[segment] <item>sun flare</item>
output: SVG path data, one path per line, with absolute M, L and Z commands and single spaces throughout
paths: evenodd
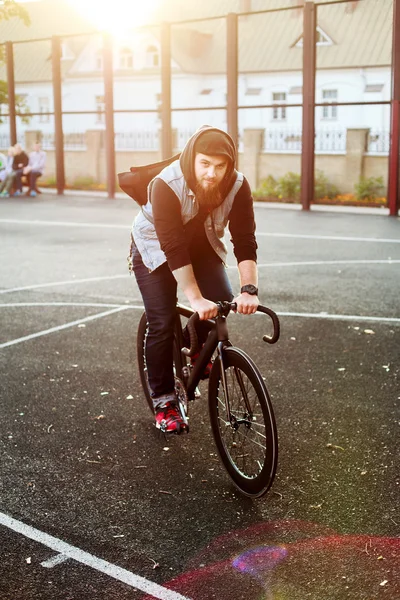
M 114 0 L 110 3 L 103 0 L 68 0 L 69 3 L 87 19 L 92 22 L 93 27 L 101 31 L 107 31 L 115 35 L 122 34 L 128 29 L 132 29 L 149 23 L 153 13 L 156 8 L 160 4 L 161 0 Z

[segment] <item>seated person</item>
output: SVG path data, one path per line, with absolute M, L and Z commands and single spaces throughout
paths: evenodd
M 0 182 L 2 182 L 3 181 L 5 177 L 5 173 L 6 161 L 7 161 L 6 156 L 2 153 L 0 153 Z
M 39 142 L 36 142 L 33 147 L 33 151 L 29 154 L 29 162 L 22 170 L 18 170 L 16 174 L 16 183 L 17 191 L 22 191 L 22 176 L 25 175 L 29 186 L 28 195 L 34 198 L 37 194 L 36 185 L 37 178 L 42 175 L 45 167 L 46 159 L 46 153 L 41 150 L 41 146 Z
M 13 196 L 17 196 L 21 195 L 22 191 L 22 183 L 21 178 L 23 173 L 23 169 L 28 165 L 29 159 L 28 155 L 23 151 L 21 144 L 17 143 L 14 147 L 14 151 L 15 153 L 12 167 L 13 173 L 9 176 L 14 175 L 16 191 L 14 192 Z
M 11 189 L 13 185 L 15 178 L 15 173 L 13 170 L 13 164 L 15 153 L 15 149 L 12 145 L 11 147 L 9 147 L 7 156 L 5 160 L 5 166 L 0 172 L 0 196 L 5 197 L 9 197 Z

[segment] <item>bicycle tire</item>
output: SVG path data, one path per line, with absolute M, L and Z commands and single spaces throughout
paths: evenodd
M 151 395 L 151 391 L 148 382 L 145 349 L 147 332 L 148 328 L 146 314 L 143 313 L 139 322 L 137 337 L 137 360 L 140 379 L 147 403 L 152 414 L 154 414 L 154 410 L 153 401 Z M 183 403 L 185 416 L 187 416 L 187 398 L 184 397 L 186 394 L 184 386 L 181 379 L 175 376 L 175 386 L 178 396 L 181 401 L 179 404 Z M 174 360 L 174 370 L 177 363 L 181 365 L 183 360 L 179 346 L 176 331 L 174 334 L 173 354 Z M 183 411 L 180 405 L 181 412 Z
M 245 495 L 254 498 L 258 498 L 264 495 L 272 485 L 276 473 L 278 454 L 278 441 L 276 425 L 272 406 L 268 391 L 260 373 L 251 358 L 244 351 L 231 346 L 223 349 L 223 359 L 228 390 L 230 411 L 237 430 L 227 420 L 224 389 L 221 376 L 221 360 L 217 356 L 209 379 L 209 409 L 212 431 L 219 455 L 224 466 L 236 487 Z M 239 372 L 242 377 L 242 383 L 248 398 L 251 410 L 250 415 L 244 403 L 244 397 L 238 377 Z

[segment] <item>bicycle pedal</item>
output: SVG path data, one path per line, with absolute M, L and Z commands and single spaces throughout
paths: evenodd
M 189 434 L 189 424 L 184 424 L 180 429 L 180 430 L 167 431 L 164 425 L 158 426 L 160 425 L 155 424 L 155 426 L 159 433 L 159 435 L 164 435 L 165 440 L 172 435 L 179 435 L 185 432 Z

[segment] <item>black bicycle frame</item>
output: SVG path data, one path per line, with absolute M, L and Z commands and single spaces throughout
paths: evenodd
M 208 364 L 213 354 L 218 346 L 220 359 L 222 362 L 222 351 L 223 347 L 231 345 L 229 341 L 227 324 L 225 316 L 220 315 L 215 318 L 215 322 L 210 320 L 208 322 L 210 325 L 210 331 L 206 341 L 200 351 L 199 356 L 196 360 L 194 367 L 189 372 L 189 377 L 183 377 L 189 401 L 195 399 L 195 391 Z M 182 334 L 182 327 L 180 315 L 189 318 L 193 315 L 193 311 L 181 305 L 178 305 L 177 312 L 177 331 L 178 345 L 181 344 L 180 348 L 184 347 L 184 342 Z M 184 372 L 185 364 L 180 364 L 180 373 Z M 226 389 L 225 381 L 223 381 L 224 388 Z M 223 379 L 224 377 L 224 370 L 222 367 Z

